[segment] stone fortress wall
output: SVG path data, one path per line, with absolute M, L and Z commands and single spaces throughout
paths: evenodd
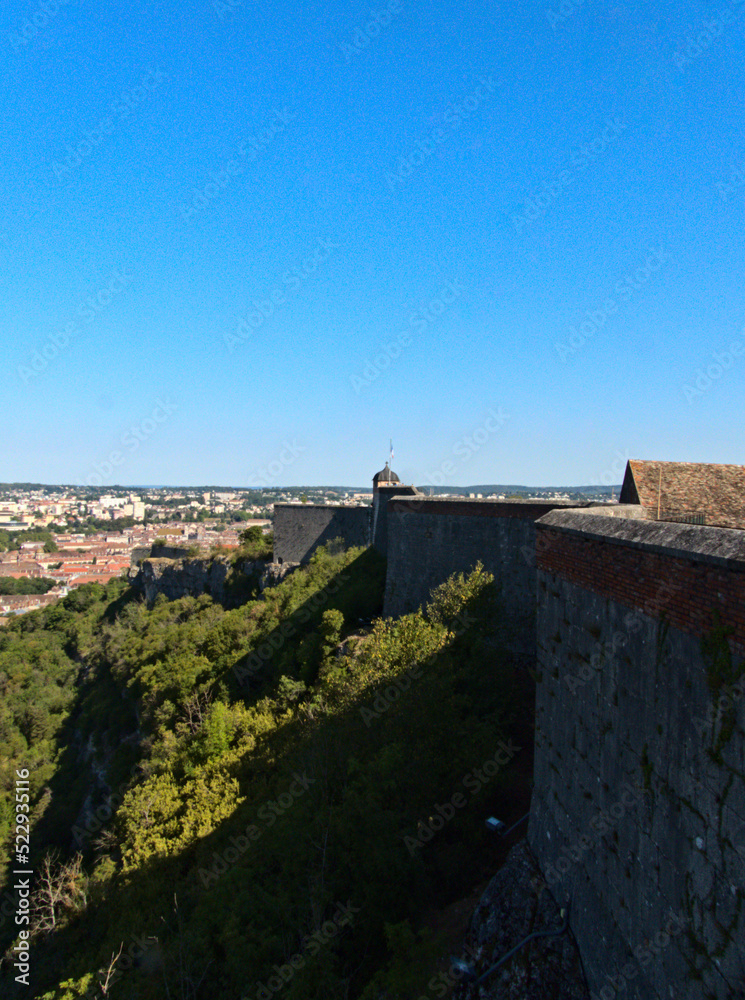
M 745 531 L 605 517 L 592 511 L 554 511 L 537 522 L 537 690 L 534 788 L 528 839 L 552 893 L 562 901 L 571 898 L 571 921 L 590 987 L 601 997 L 682 998 L 745 996 L 745 677 L 741 675 L 745 650 Z
M 387 571 L 384 610 L 385 616 L 398 616 L 415 610 L 428 600 L 431 590 L 454 573 L 470 571 L 478 561 L 494 575 L 506 621 L 510 622 L 513 648 L 528 655 L 535 651 L 536 539 L 536 520 L 556 507 L 554 503 L 527 501 L 491 501 L 464 499 L 417 497 L 409 499 L 399 497 L 389 502 L 388 517 Z
M 317 548 L 335 539 L 343 539 L 346 547 L 369 546 L 371 542 L 371 508 L 317 505 L 297 503 L 293 504 L 279 504 L 275 506 L 274 527 L 274 561 L 280 564 L 295 563 L 306 563 Z
M 508 619 L 518 627 L 519 650 L 532 656 L 537 664 L 536 749 L 529 841 L 551 891 L 562 903 L 571 897 L 571 925 L 592 991 L 606 1000 L 623 993 L 627 1000 L 745 996 L 745 676 L 745 531 L 647 520 L 649 513 L 634 505 L 568 507 L 552 503 L 474 500 L 398 495 L 388 486 L 378 494 L 386 532 L 375 531 L 375 541 L 388 560 L 384 614 L 398 615 L 417 608 L 439 582 L 480 562 L 495 575 Z M 343 537 L 347 545 L 372 543 L 375 509 L 278 505 L 275 511 L 275 560 L 302 562 L 331 537 Z

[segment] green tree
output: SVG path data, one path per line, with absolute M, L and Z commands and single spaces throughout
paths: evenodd
M 207 761 L 223 756 L 227 751 L 230 744 L 231 732 L 229 712 L 226 705 L 221 701 L 216 701 L 210 708 L 204 727 L 204 746 Z
M 24 578 L 0 577 L 0 594 L 5 595 L 20 595 L 43 594 L 47 592 L 56 585 L 56 581 L 48 578 Z

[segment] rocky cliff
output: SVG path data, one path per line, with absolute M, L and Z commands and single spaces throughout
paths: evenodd
M 143 594 L 148 604 L 152 604 L 160 593 L 171 601 L 186 596 L 199 596 L 206 593 L 219 603 L 230 605 L 237 605 L 263 591 L 267 586 L 274 585 L 295 568 L 292 564 L 279 565 L 268 562 L 246 560 L 233 563 L 229 557 L 219 556 L 212 558 L 147 558 L 142 560 L 139 566 L 130 568 L 129 579 L 133 586 Z

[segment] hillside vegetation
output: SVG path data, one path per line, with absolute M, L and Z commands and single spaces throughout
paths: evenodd
M 83 587 L 51 607 L 16 620 L 0 635 L 0 747 L 3 857 L 8 857 L 14 821 L 10 800 L 16 768 L 28 768 L 31 776 L 32 860 L 36 878 L 31 917 L 31 990 L 14 982 L 11 874 L 6 876 L 0 930 L 5 955 L 0 989 L 6 996 L 143 998 L 244 998 L 409 1000 L 424 992 L 435 969 L 436 942 L 427 936 L 425 915 L 463 896 L 494 867 L 496 854 L 483 819 L 493 811 L 509 821 L 524 811 L 530 765 L 532 691 L 501 645 L 499 613 L 490 576 L 480 567 L 437 588 L 425 610 L 397 619 L 380 620 L 385 565 L 373 550 L 323 551 L 257 600 L 227 611 L 206 596 L 169 602 L 159 597 L 150 609 L 120 581 Z
M 17 578 L 4 576 L 0 576 L 0 595 L 26 595 L 45 594 L 56 585 L 56 580 L 41 577 L 35 578 L 21 577 Z

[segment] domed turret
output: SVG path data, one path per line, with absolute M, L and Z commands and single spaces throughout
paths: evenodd
M 387 509 L 389 501 L 395 496 L 415 496 L 419 494 L 416 487 L 403 485 L 399 477 L 390 468 L 387 462 L 385 467 L 373 477 L 373 500 L 372 507 L 371 540 L 373 546 L 384 555 L 387 551 Z
M 398 476 L 390 470 L 388 463 L 386 463 L 385 468 L 373 476 L 373 486 L 385 483 L 399 483 L 401 482 Z

